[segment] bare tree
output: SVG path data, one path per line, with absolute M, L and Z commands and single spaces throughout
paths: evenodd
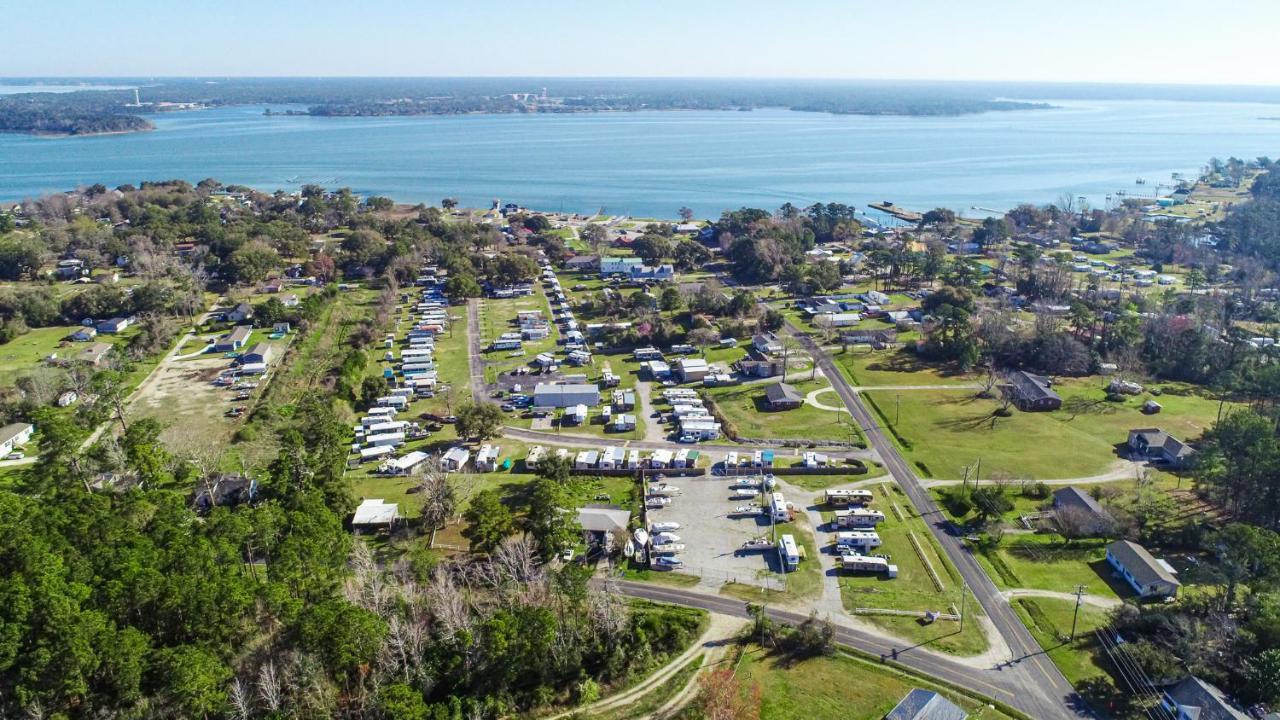
M 273 661 L 269 660 L 259 668 L 257 680 L 257 694 L 265 710 L 271 713 L 279 713 L 283 708 L 285 696 L 281 681 Z
M 232 682 L 228 692 L 228 700 L 232 709 L 232 716 L 238 720 L 249 720 L 254 713 L 252 692 L 248 684 L 239 677 L 235 677 Z
M 457 496 L 447 474 L 435 463 L 428 464 L 418 479 L 418 489 L 422 498 L 421 515 L 422 524 L 429 530 L 430 535 L 428 547 L 434 547 L 434 541 L 437 531 L 445 526 L 454 516 L 458 508 Z

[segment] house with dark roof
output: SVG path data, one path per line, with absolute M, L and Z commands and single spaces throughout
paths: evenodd
M 1070 522 L 1075 529 L 1087 535 L 1096 535 L 1108 533 L 1114 526 L 1114 519 L 1089 492 L 1074 486 L 1070 486 L 1053 491 L 1053 509 L 1061 524 Z
M 753 377 L 763 378 L 784 375 L 785 367 L 781 360 L 754 360 L 742 359 L 734 364 L 734 368 L 741 374 Z
M 92 342 L 75 356 L 77 360 L 93 366 L 99 366 L 112 350 L 114 346 L 110 343 L 98 342 Z
M 1000 390 L 1017 407 L 1024 412 L 1049 411 L 1060 409 L 1063 400 L 1051 387 L 1051 381 L 1046 377 L 1014 369 L 1006 374 L 1007 383 Z
M 243 353 L 241 357 L 242 363 L 247 364 L 257 363 L 268 364 L 274 359 L 274 347 L 268 343 L 256 343 Z
M 889 713 L 884 716 L 884 720 L 966 720 L 968 713 L 936 692 L 915 688 L 910 691 Z
M 1181 585 L 1170 565 L 1153 557 L 1142 545 L 1126 540 L 1119 540 L 1108 545 L 1106 549 L 1106 560 L 1135 591 L 1141 598 L 1175 597 Z
M 249 338 L 252 330 L 251 326 L 242 325 L 234 328 L 229 332 L 220 337 L 214 345 L 214 351 L 223 353 L 230 352 L 235 352 L 241 350 Z
M 253 314 L 252 306 L 245 302 L 241 302 L 234 308 L 225 314 L 225 319 L 230 322 L 239 323 L 251 318 Z
M 567 259 L 564 264 L 565 269 L 570 270 L 584 271 L 598 266 L 599 262 L 599 258 L 595 256 L 585 255 L 579 255 Z
M 1248 720 L 1249 716 L 1231 702 L 1219 688 L 1197 677 L 1191 676 L 1163 689 L 1161 703 L 1171 715 L 1179 720 Z
M 190 498 L 191 506 L 197 513 L 207 513 L 216 506 L 229 507 L 252 502 L 257 498 L 258 486 L 255 479 L 233 474 L 221 474 L 203 482 Z
M 803 403 L 804 399 L 794 387 L 786 383 L 778 382 L 765 386 L 765 402 L 768 409 L 776 411 L 796 409 Z
M 1166 464 L 1176 468 L 1184 467 L 1194 453 L 1193 448 L 1162 430 L 1157 428 L 1144 428 L 1129 431 L 1127 444 L 1134 456 L 1147 459 L 1158 464 Z

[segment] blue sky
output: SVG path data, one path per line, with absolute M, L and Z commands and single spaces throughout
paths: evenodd
M 0 76 L 307 75 L 828 77 L 1244 84 L 1280 85 L 1280 3 L 1275 0 L 1051 0 L 637 0 L 530 0 L 449 2 L 394 0 L 228 0 L 206 1 L 0 0 Z

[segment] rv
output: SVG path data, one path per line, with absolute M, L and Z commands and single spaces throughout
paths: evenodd
M 833 506 L 866 505 L 870 503 L 873 499 L 873 494 L 870 490 L 856 489 L 832 489 L 826 491 L 825 495 L 826 503 Z
M 780 539 L 778 545 L 780 556 L 787 572 L 797 570 L 801 557 L 799 549 L 793 536 L 789 534 L 783 534 Z

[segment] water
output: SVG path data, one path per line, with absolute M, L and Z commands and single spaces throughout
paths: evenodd
M 64 93 L 95 90 L 111 90 L 132 89 L 132 86 L 88 85 L 27 84 L 11 85 L 0 83 L 0 95 L 5 95 L 35 93 Z
M 1021 202 L 1049 203 L 1066 194 L 1088 197 L 1095 206 L 1116 190 L 1151 193 L 1175 171 L 1194 176 L 1209 157 L 1280 155 L 1280 120 L 1280 105 L 1134 101 L 1062 101 L 1057 109 L 935 118 L 841 116 L 773 110 L 749 112 L 662 112 L 520 116 L 514 115 L 371 118 L 265 117 L 260 106 L 160 114 L 153 133 L 58 139 L 0 134 L 0 200 L 14 200 L 99 182 L 112 186 L 149 179 L 183 178 L 194 182 L 207 177 L 269 190 L 294 190 L 308 181 L 406 201 L 436 203 L 448 195 L 468 206 L 485 206 L 495 198 L 549 210 L 625 213 L 638 217 L 672 217 L 685 204 L 702 216 L 715 216 L 727 208 L 835 201 L 859 205 L 886 199 L 917 210 L 941 206 L 977 216 L 974 206 L 1002 210 Z

